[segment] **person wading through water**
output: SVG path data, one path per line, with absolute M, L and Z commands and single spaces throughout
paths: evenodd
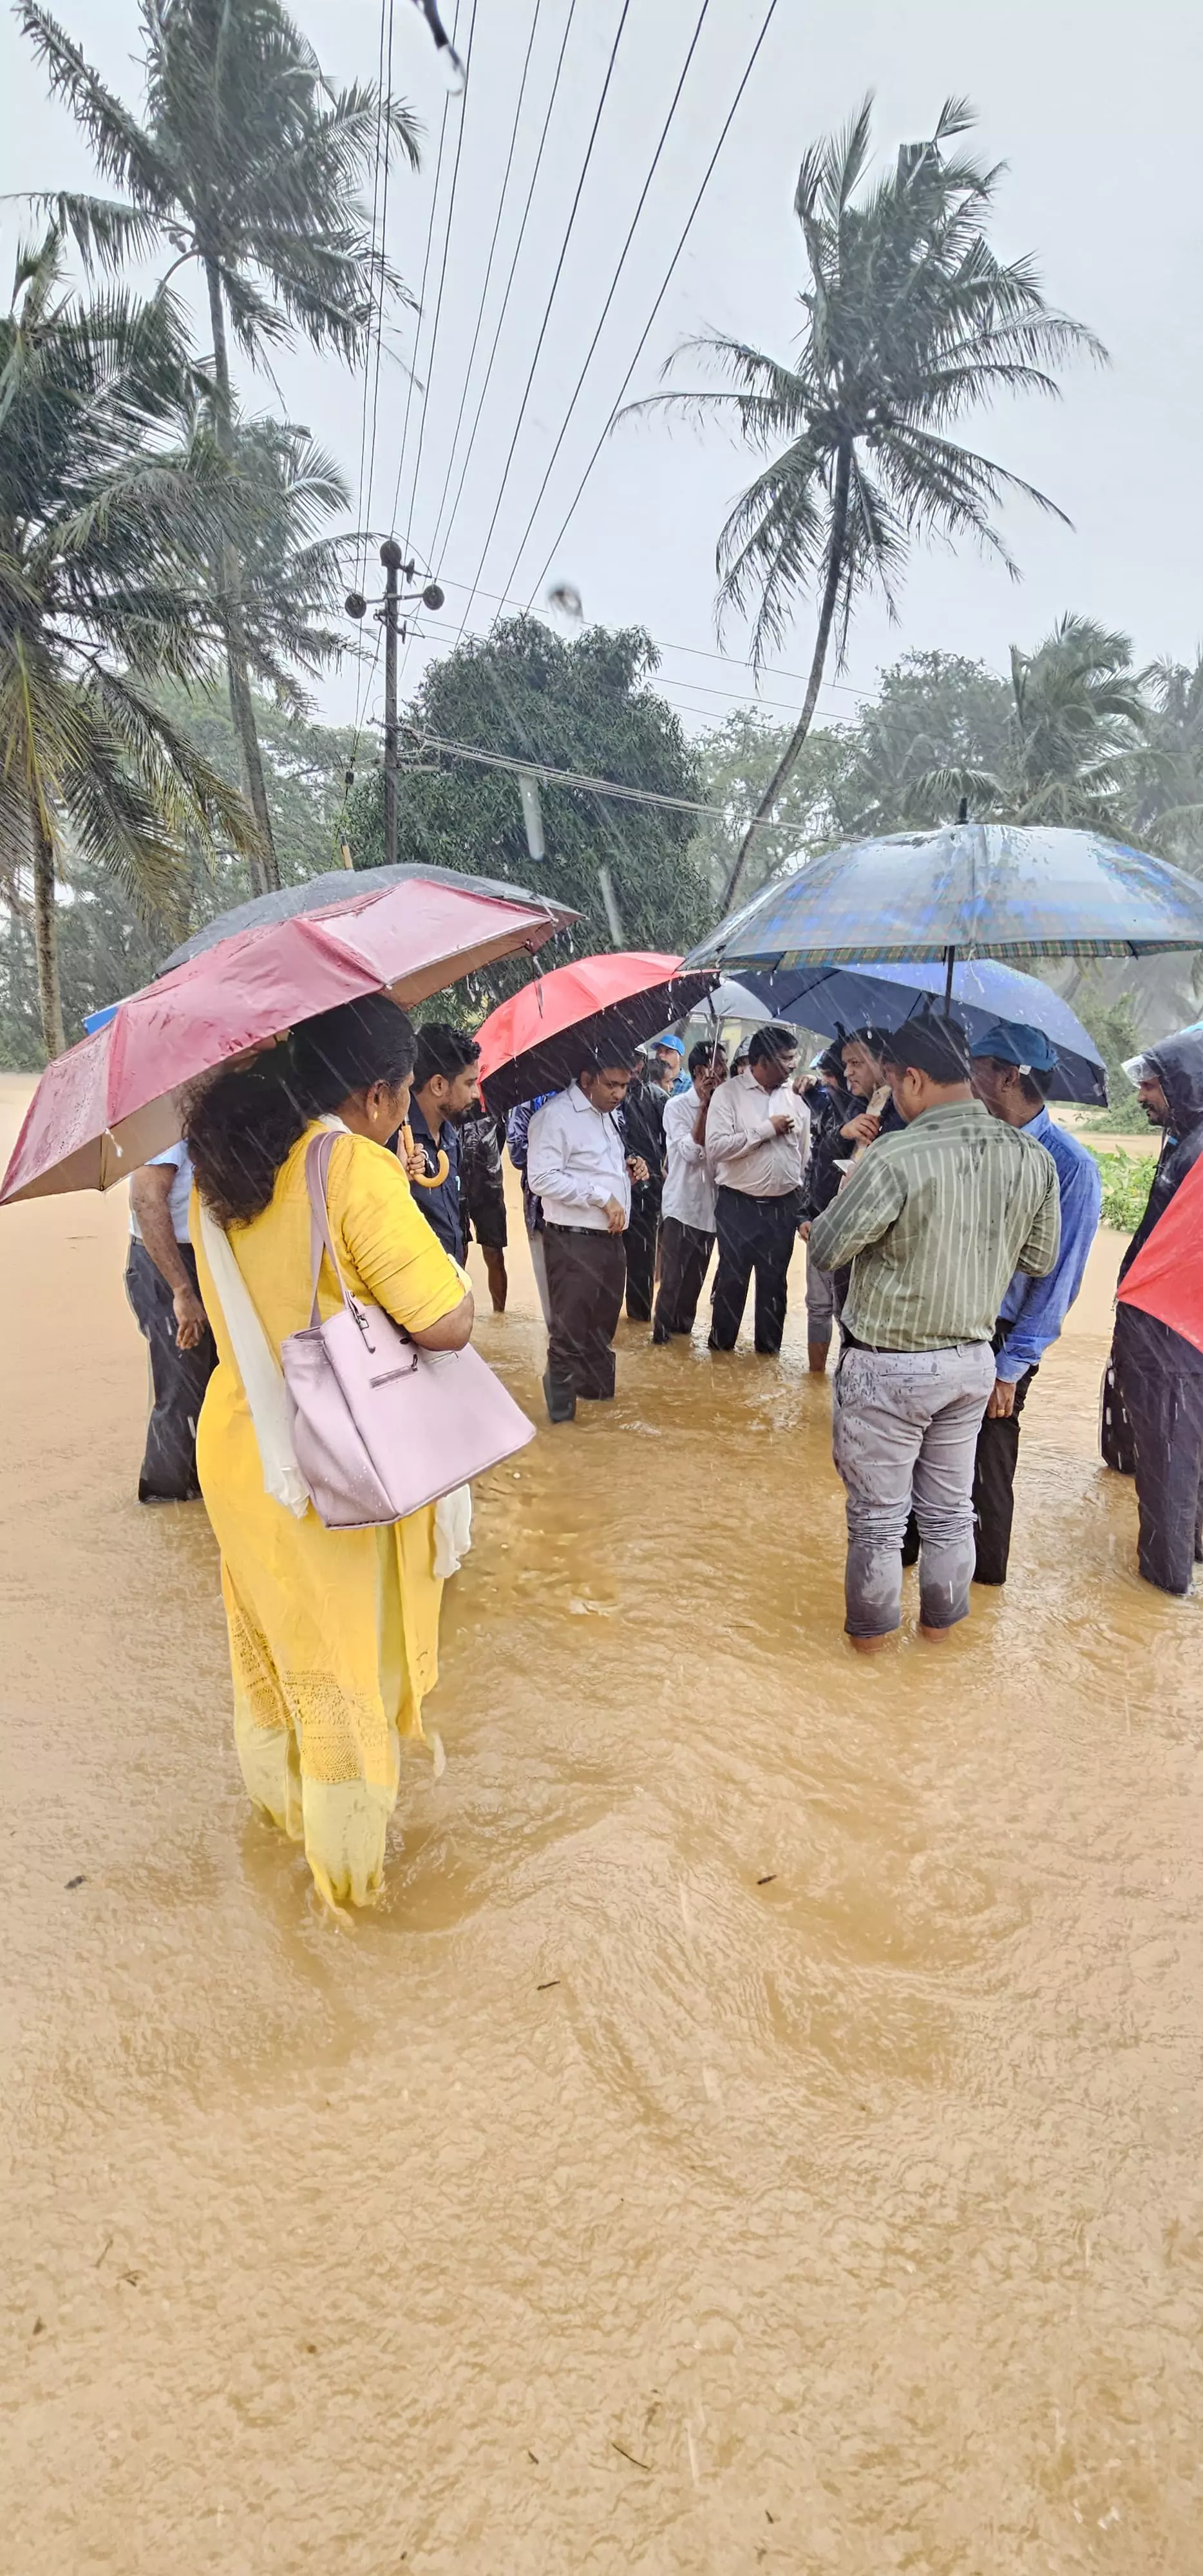
M 615 1393 L 614 1339 L 626 1284 L 624 1236 L 630 1213 L 632 1185 L 649 1177 L 645 1162 L 629 1154 L 617 1120 L 630 1077 L 626 1062 L 583 1061 L 578 1077 L 565 1092 L 554 1095 L 531 1117 L 527 1138 L 526 1181 L 531 1194 L 541 1202 L 549 1309 L 549 1348 L 544 1390 L 550 1421 L 560 1424 L 574 1420 L 578 1398 L 608 1401 Z
M 1203 1557 L 1203 1352 L 1160 1319 L 1131 1304 L 1117 1306 L 1110 1372 L 1113 1384 L 1110 1422 L 1105 1397 L 1104 1454 L 1107 1463 L 1135 1473 L 1139 1518 L 1139 1568 L 1146 1580 L 1168 1593 L 1185 1594 L 1190 1588 L 1194 1563 Z M 1166 1132 L 1147 1208 L 1119 1267 L 1121 1281 L 1203 1150 L 1203 1031 L 1186 1030 L 1146 1050 L 1140 1068 L 1139 1097 L 1148 1120 Z
M 1043 1278 L 1056 1261 L 1060 1229 L 1057 1171 L 1044 1146 L 991 1116 L 971 1092 L 966 1041 L 961 1024 L 925 1010 L 883 1041 L 883 1053 L 903 1131 L 877 1137 L 811 1232 L 812 1255 L 825 1270 L 852 1263 L 833 1396 L 833 1456 L 847 1492 L 846 1632 L 863 1652 L 877 1648 L 900 1625 L 903 1539 L 912 1502 L 920 1525 L 920 1632 L 937 1642 L 967 1613 L 974 1558 L 972 1487 L 977 1432 L 995 1379 L 992 1339 L 1004 1294 L 1016 1271 Z

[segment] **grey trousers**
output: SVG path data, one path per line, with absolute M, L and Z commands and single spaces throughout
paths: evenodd
M 989 1340 L 928 1352 L 898 1353 L 845 1346 L 836 1369 L 833 1394 L 833 1456 L 847 1493 L 846 1631 L 853 1636 L 885 1635 L 900 1626 L 903 1539 L 912 1503 L 920 1532 L 920 1616 L 925 1627 L 946 1628 L 967 1616 L 975 1559 L 972 1489 L 978 1429 L 994 1383 L 994 1355 Z
M 834 1273 L 818 1269 L 812 1258 L 808 1241 L 807 1245 L 806 1276 L 807 1336 L 809 1344 L 826 1345 L 831 1341 L 835 1316 Z

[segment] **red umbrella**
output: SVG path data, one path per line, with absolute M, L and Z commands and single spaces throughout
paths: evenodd
M 384 988 L 400 1005 L 419 1001 L 465 975 L 523 947 L 532 950 L 576 916 L 555 905 L 486 897 L 442 882 L 416 879 L 378 892 L 359 890 L 314 912 L 239 933 L 198 955 L 120 1004 L 111 1020 L 45 1068 L 0 1189 L 0 1202 L 87 1187 L 106 1188 L 178 1138 L 181 1124 L 173 1093 L 223 1061 L 336 1005 Z
M 1203 1351 L 1203 1161 L 1198 1160 L 1182 1182 L 1118 1287 L 1118 1299 L 1147 1312 Z
M 634 1048 L 673 1021 L 688 1016 L 720 978 L 716 967 L 682 971 L 679 958 L 651 953 L 618 952 L 576 960 L 532 981 L 490 1015 L 478 1033 L 481 1050 L 480 1070 L 489 1110 L 503 1112 L 544 1092 L 567 1088 L 588 1056 L 612 1050 L 611 1061 L 627 1061 Z

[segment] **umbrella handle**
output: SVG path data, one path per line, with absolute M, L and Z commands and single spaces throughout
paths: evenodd
M 437 1164 L 435 1172 L 419 1178 L 411 1175 L 411 1185 L 429 1189 L 439 1188 L 446 1180 L 449 1172 L 449 1159 L 445 1150 L 440 1147 L 437 1154 Z M 400 1132 L 406 1158 L 411 1157 L 416 1152 L 410 1124 L 404 1122 Z

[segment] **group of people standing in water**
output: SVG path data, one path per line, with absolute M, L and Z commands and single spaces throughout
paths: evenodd
M 800 1075 L 794 1031 L 768 1025 L 733 1065 L 710 1038 L 688 1056 L 670 1039 L 633 1062 L 585 1058 L 567 1088 L 512 1115 L 508 1127 L 549 1335 L 544 1394 L 553 1425 L 615 1392 L 614 1336 L 623 1302 L 661 1348 L 692 1333 L 714 1250 L 709 1350 L 732 1350 L 752 1290 L 754 1350 L 767 1361 L 780 1351 L 794 1244 L 806 1238 L 808 1366 L 824 1373 L 838 1323 L 832 1449 L 847 1495 L 846 1631 L 855 1650 L 874 1653 L 900 1625 L 903 1565 L 919 1557 L 920 1634 L 937 1645 L 968 1612 L 971 1583 L 1006 1580 L 1021 1415 L 1038 1368 L 1078 1292 L 1100 1213 L 1098 1165 L 1047 1113 L 1056 1056 L 1040 1032 L 999 1023 L 972 1047 L 958 1022 L 926 1009 L 895 1032 L 857 1031 Z M 336 1129 L 327 1192 L 332 1247 L 351 1295 L 383 1308 L 421 1349 L 456 1350 L 470 1339 L 475 1309 L 463 1262 L 470 1232 L 480 1242 L 494 1309 L 504 1310 L 508 1285 L 500 1125 L 481 1107 L 475 1041 L 445 1024 L 420 1032 L 382 995 L 324 1014 L 196 1088 L 179 1146 L 134 1177 L 128 1288 L 150 1346 L 156 1399 L 139 1490 L 144 1500 L 203 1494 L 221 1553 L 240 1764 L 255 1807 L 304 1847 L 316 1884 L 332 1905 L 367 1902 L 379 1889 L 404 1737 L 422 1735 L 422 1701 L 434 1682 L 445 1553 L 435 1504 L 385 1528 L 328 1530 L 312 1509 L 287 1509 L 265 1485 L 263 1393 L 240 1360 L 230 1314 L 233 1263 L 272 1356 L 310 1320 L 311 1262 L 306 1148 L 323 1126 Z M 1198 1546 L 1203 1469 L 1203 1359 L 1179 1336 L 1121 1313 L 1107 1418 L 1139 1490 L 1142 1573 L 1166 1590 L 1186 1591 Z M 1203 1147 L 1203 1037 L 1191 1033 L 1148 1054 L 1140 1098 L 1171 1136 L 1139 1243 Z M 323 1320 L 342 1302 L 339 1281 L 323 1256 L 316 1295 Z

